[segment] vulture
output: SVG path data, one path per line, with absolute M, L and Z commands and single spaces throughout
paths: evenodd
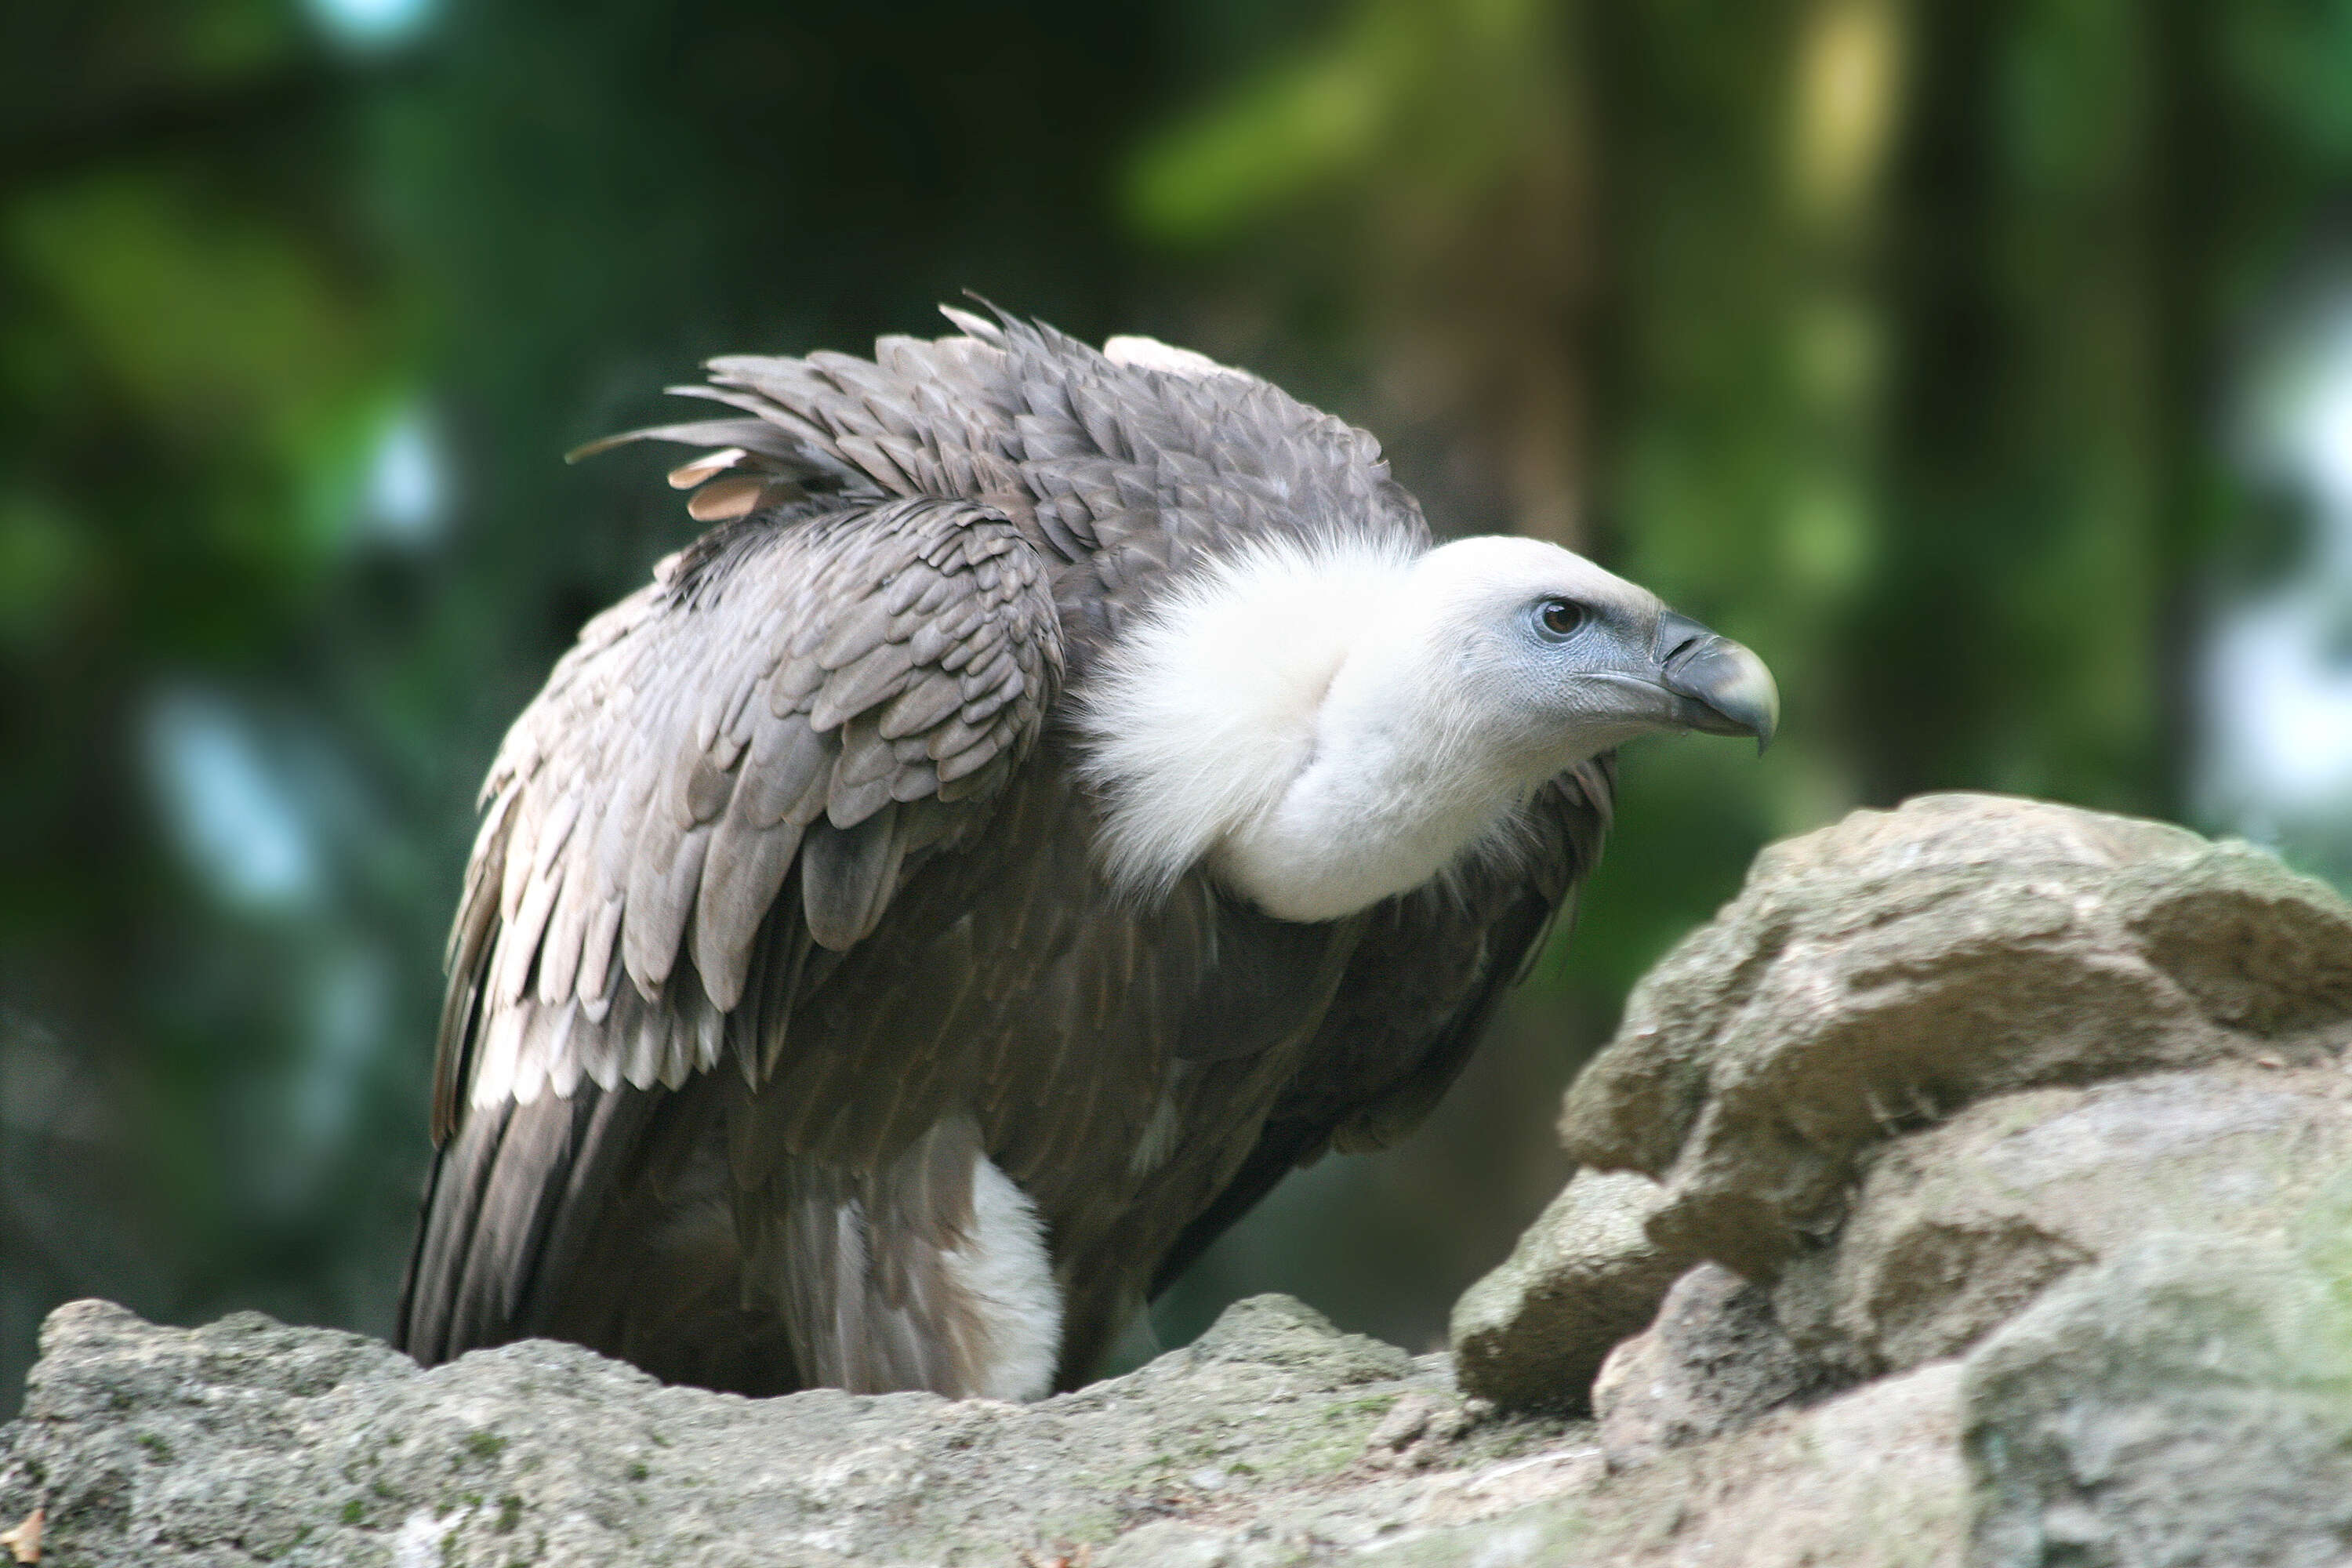
M 1521 536 L 1437 542 L 1370 436 L 1245 373 L 1143 337 L 1088 346 L 1043 325 L 949 309 L 949 336 L 881 338 L 872 356 L 719 357 L 685 395 L 719 405 L 715 416 L 619 435 L 698 449 L 669 479 L 709 530 L 586 626 L 496 754 L 450 939 L 431 1119 L 437 1150 L 400 1311 L 399 1343 L 425 1364 L 529 1335 L 576 1341 L 668 1380 L 759 1396 L 818 1386 L 1026 1400 L 1081 1384 L 1155 1293 L 1302 1162 L 1390 1144 L 1424 1118 L 1595 862 L 1613 811 L 1615 747 L 1650 732 L 1772 736 L 1778 692 L 1759 658 L 1573 552 Z

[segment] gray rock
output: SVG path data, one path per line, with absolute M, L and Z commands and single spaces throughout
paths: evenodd
M 1827 1392 L 1819 1366 L 1798 1353 L 1774 1315 L 1771 1299 L 1766 1291 L 1716 1264 L 1701 1264 L 1688 1271 L 1669 1291 L 1653 1325 L 1611 1352 L 1593 1385 L 1591 1396 L 1603 1453 L 1612 1468 L 1625 1468 L 1752 1424 L 1771 1410 Z
M 1452 1316 L 1451 1338 L 1463 1390 L 1510 1409 L 1556 1409 L 1580 1414 L 1588 1409 L 1592 1378 L 1613 1345 L 1649 1324 L 1666 1292 L 1691 1260 L 1687 1255 L 1663 1248 L 1649 1238 L 1644 1225 L 1663 1196 L 1655 1184 L 1638 1175 L 1581 1172 L 1524 1234 L 1509 1258 L 1461 1297 Z
M 1673 1453 L 1627 1476 L 1608 1475 L 1592 1448 L 1570 1445 L 1456 1473 L 1423 1478 L 1412 1493 L 1394 1488 L 1298 1495 L 1278 1517 L 1157 1522 L 1138 1528 L 1097 1559 L 1100 1568 L 1280 1568 L 1341 1558 L 1383 1568 L 1444 1564 L 1498 1568 L 1958 1568 L 1965 1537 L 1966 1479 L 1958 1450 L 1958 1365 L 1948 1362 L 1876 1384 L 1811 1409 L 1781 1412 L 1739 1435 Z
M 1463 1525 L 1403 1529 L 1359 1560 L 1371 1565 L 1473 1564 L 1482 1568 L 1958 1568 L 1963 1560 L 1969 1491 L 1957 1442 L 1960 1421 L 1958 1364 L 1947 1362 L 1873 1384 L 1812 1408 L 1782 1411 L 1748 1429 L 1569 1493 Z M 1237 1552 L 1223 1560 L 1239 1568 L 1252 1560 Z
M 2352 1085 L 2340 1068 L 2268 1068 L 2231 1066 L 2069 1089 L 2033 1089 L 1978 1101 L 1941 1126 L 1896 1139 L 1875 1152 L 1834 1247 L 1806 1251 L 1786 1264 L 1772 1292 L 1778 1318 L 1811 1358 L 1849 1380 L 1960 1353 L 2072 1269 L 2112 1256 L 2152 1229 L 2210 1233 L 2283 1244 L 2307 1215 L 2315 1189 L 2352 1168 Z
M 1048 1560 L 1153 1521 L 1252 1518 L 1302 1492 L 1322 1506 L 1266 1532 L 1275 1542 L 1377 1530 L 1386 1511 L 1412 1516 L 1439 1482 L 1563 1436 L 1559 1425 L 1492 1422 L 1463 1405 L 1443 1363 L 1338 1331 L 1297 1301 L 1269 1296 L 1236 1305 L 1196 1342 L 1123 1378 L 1034 1405 L 821 1391 L 763 1402 L 667 1386 L 576 1346 L 527 1341 L 426 1372 L 379 1343 L 331 1331 L 287 1328 L 246 1313 L 193 1331 L 153 1327 L 107 1303 L 78 1302 L 51 1315 L 24 1415 L 0 1449 L 0 1524 L 45 1503 L 51 1560 L 100 1564 L 352 1563 L 1002 1563 L 1026 1549 Z M 1376 1431 L 1410 1398 L 1414 1429 Z M 1588 1437 L 1568 1446 L 1597 1472 Z M 1400 1475 L 1370 1461 L 1410 1455 Z
M 1566 1540 L 1584 1563 L 1939 1563 L 1957 1560 L 1962 1493 L 1952 1365 L 1943 1363 L 1612 1477 L 1587 1424 L 1502 1419 L 1454 1394 L 1444 1363 L 1339 1333 L 1295 1301 L 1266 1297 L 1233 1308 L 1201 1342 L 1120 1379 L 1033 1405 L 818 1392 L 762 1402 L 666 1386 L 575 1346 L 525 1342 L 425 1372 L 379 1344 L 331 1331 L 287 1328 L 247 1313 L 194 1331 L 153 1327 L 103 1303 L 78 1303 L 52 1316 L 25 1419 L 0 1431 L 0 1516 L 47 1506 L 47 1562 L 101 1565 L 645 1563 L 919 1564 L 1093 1562 L 1102 1568 L 1284 1568 L 1349 1555 L 1387 1563 L 1552 1563 Z
M 2321 1568 L 2352 1560 L 2352 1324 L 2335 1280 L 2280 1247 L 2212 1237 L 2150 1236 L 2102 1266 L 2074 1274 L 1985 1342 L 1965 1364 L 1965 1450 L 1979 1498 L 1970 1560 L 1988 1568 L 2062 1563 L 2071 1568 L 2168 1568 L 2226 1563 L 2234 1568 Z
M 2328 889 L 2242 845 L 2210 843 L 2177 827 L 2000 796 L 1930 795 L 1889 813 L 1864 812 L 1760 854 L 1739 897 L 1670 954 L 1633 992 L 1620 1033 L 1570 1089 L 1561 1125 L 1568 1149 L 1585 1165 L 1645 1172 L 1667 1189 L 1647 1228 L 1663 1250 L 1717 1259 L 1752 1278 L 1767 1278 L 1803 1246 L 1835 1233 L 1861 1152 L 1897 1131 L 1937 1120 L 1985 1095 L 2275 1054 L 2315 1058 L 2315 1030 L 2341 1034 L 2352 1013 L 2352 911 Z

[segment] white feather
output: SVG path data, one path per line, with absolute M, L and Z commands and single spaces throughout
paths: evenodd
M 1018 1401 L 1039 1398 L 1051 1391 L 1062 1338 L 1062 1299 L 1053 1275 L 1042 1223 L 1031 1200 L 991 1161 L 982 1156 L 973 1166 L 973 1226 L 963 1245 L 942 1255 L 948 1269 L 973 1314 L 984 1325 L 990 1343 L 986 1365 L 971 1392 L 985 1397 Z
M 1176 589 L 1159 609 L 1126 633 L 1080 707 L 1079 724 L 1092 742 L 1085 767 L 1110 802 L 1104 843 L 1113 880 L 1146 894 L 1159 895 L 1243 825 L 1269 812 L 1315 752 L 1317 720 L 1324 696 L 1357 641 L 1362 616 L 1381 615 L 1409 580 L 1415 553 L 1408 540 L 1360 538 L 1263 542 L 1220 563 Z
M 475 1070 L 471 1098 L 476 1106 L 492 1106 L 510 1097 L 525 1103 L 536 1098 L 540 1085 L 536 1073 L 525 1079 L 519 1072 L 518 1054 L 522 1039 L 524 1018 L 521 1007 L 503 1007 L 494 1011 L 478 1049 L 478 1065 Z
M 1223 376 L 1252 380 L 1247 372 L 1222 364 L 1195 351 L 1171 345 L 1148 336 L 1122 335 L 1107 339 L 1103 351 L 1106 358 L 1117 364 L 1150 369 L 1193 379 Z

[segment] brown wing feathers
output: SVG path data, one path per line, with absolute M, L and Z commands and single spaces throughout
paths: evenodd
M 916 499 L 873 503 L 799 524 L 739 524 L 752 532 L 673 558 L 649 587 L 596 620 L 501 749 L 451 946 L 452 976 L 436 1079 L 436 1135 L 458 1134 L 441 1159 L 404 1312 L 411 1346 L 428 1354 L 512 1333 L 548 1237 L 583 1223 L 565 1205 L 604 1196 L 570 1175 L 625 1163 L 610 1127 L 573 1120 L 618 1087 L 679 1086 L 732 1046 L 748 1078 L 775 1071 L 808 943 L 843 950 L 873 929 L 908 856 L 952 835 L 943 815 L 971 812 L 1033 737 L 1060 673 L 1060 642 L 1042 571 L 1002 514 L 969 503 Z M 797 890 L 795 918 L 778 919 L 779 895 Z
M 1366 1152 L 1389 1146 L 1425 1118 L 1466 1062 L 1503 993 L 1525 975 L 1556 920 L 1573 911 L 1576 891 L 1597 862 L 1613 811 L 1616 774 L 1614 754 L 1604 754 L 1550 784 L 1530 803 L 1520 852 L 1507 861 L 1468 866 L 1453 882 L 1387 902 L 1371 912 L 1332 1007 L 1323 1016 L 1292 1080 L 1272 1105 L 1249 1154 L 1158 1262 L 1150 1290 L 1162 1289 L 1291 1171 L 1331 1150 Z
M 716 1062 L 728 1015 L 742 999 L 758 930 L 796 862 L 805 930 L 819 945 L 843 950 L 869 931 L 894 889 L 909 842 L 905 805 L 963 801 L 990 789 L 1034 731 L 1060 672 L 1060 644 L 1042 568 L 1003 515 L 968 503 L 913 499 L 831 514 L 678 560 L 565 659 L 493 767 L 488 819 L 453 943 L 453 1006 L 445 1032 L 441 1086 L 446 1119 L 467 1068 L 491 1098 L 585 1074 L 600 1085 L 670 1083 Z

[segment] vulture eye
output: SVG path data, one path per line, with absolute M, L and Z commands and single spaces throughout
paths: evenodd
M 1537 618 L 1541 630 L 1551 639 L 1566 639 L 1583 625 L 1587 617 L 1583 606 L 1559 597 L 1540 601 L 1537 608 Z

